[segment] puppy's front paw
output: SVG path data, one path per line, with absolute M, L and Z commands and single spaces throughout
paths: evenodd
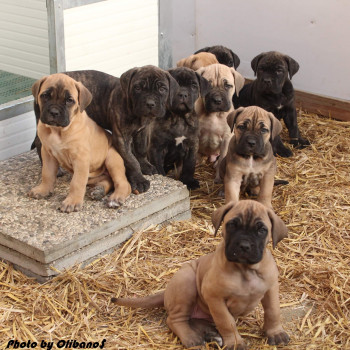
M 199 188 L 200 188 L 200 186 L 199 181 L 193 178 L 191 179 L 186 179 L 182 180 L 180 179 L 187 187 L 189 190 L 193 190 Z
M 127 186 L 118 186 L 115 190 L 109 197 L 107 200 L 107 206 L 111 208 L 118 207 L 122 205 L 130 194 L 131 193 L 131 189 L 130 186 L 126 185 Z
M 143 193 L 147 191 L 150 187 L 150 181 L 145 178 L 142 176 L 133 176 L 128 179 L 130 183 L 132 190 L 135 193 Z
M 268 344 L 271 345 L 279 345 L 281 344 L 286 345 L 289 343 L 290 339 L 289 335 L 283 330 L 280 331 L 272 334 L 269 334 L 269 332 L 266 332 L 266 334 L 268 338 Z
M 52 193 L 53 192 L 49 189 L 41 185 L 39 185 L 33 188 L 28 192 L 28 196 L 32 198 L 39 199 L 45 198 L 50 196 Z
M 310 145 L 310 143 L 307 139 L 300 137 L 296 140 L 291 140 L 290 143 L 294 145 L 296 149 L 302 149 Z
M 242 343 L 240 343 L 238 344 L 225 347 L 225 349 L 230 350 L 247 350 L 248 348 L 244 342 Z
M 77 200 L 76 200 L 73 198 L 67 197 L 62 203 L 60 207 L 59 208 L 60 211 L 63 212 L 69 213 L 75 211 L 79 211 L 82 209 L 83 205 L 83 201 Z

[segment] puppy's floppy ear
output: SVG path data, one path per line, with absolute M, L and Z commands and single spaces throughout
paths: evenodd
M 89 104 L 90 104 L 92 99 L 92 95 L 88 89 L 81 83 L 80 82 L 76 82 L 75 85 L 78 91 L 78 100 L 80 108 L 80 112 L 84 111 Z
M 203 48 L 199 50 L 198 50 L 193 54 L 196 54 L 202 52 L 209 52 L 210 51 L 210 47 L 207 47 Z
M 299 69 L 299 65 L 297 61 L 294 60 L 294 59 L 287 55 L 284 55 L 284 59 L 286 60 L 288 67 L 288 68 L 290 79 L 292 79 L 292 76 L 297 73 Z
M 259 64 L 260 59 L 266 55 L 266 52 L 264 52 L 260 54 L 254 58 L 253 59 L 251 62 L 251 68 L 253 69 L 255 77 L 257 73 L 258 62 Z
M 38 103 L 38 97 L 40 90 L 41 86 L 47 78 L 47 76 L 44 77 L 36 81 L 32 86 L 31 91 L 32 89 L 32 94 L 34 97 L 35 103 Z
M 223 220 L 226 213 L 234 207 L 236 203 L 232 201 L 230 202 L 216 210 L 212 213 L 212 222 L 215 229 L 214 235 L 215 237 L 217 233 Z
M 237 119 L 237 118 L 241 112 L 246 108 L 242 107 L 239 107 L 239 108 L 229 113 L 229 115 L 227 117 L 227 122 L 230 127 L 231 131 L 232 132 Z
M 195 73 L 200 87 L 200 94 L 201 96 L 205 96 L 210 90 L 210 85 L 209 81 L 199 74 L 197 70 Z
M 243 88 L 245 80 L 243 76 L 233 68 L 230 68 L 232 73 L 234 77 L 235 83 L 235 91 L 237 95 L 238 97 L 239 95 L 239 91 Z
M 238 56 L 239 55 L 236 55 L 233 51 L 229 49 L 230 53 L 232 54 L 233 62 L 233 66 L 236 70 L 237 68 L 240 64 L 240 60 Z
M 269 112 L 268 115 L 271 122 L 271 140 L 274 140 L 276 136 L 278 136 L 281 132 L 283 127 L 282 126 L 281 122 L 275 117 L 273 113 Z
M 168 101 L 168 108 L 169 106 L 169 109 L 172 104 L 173 100 L 177 93 L 180 87 L 176 80 L 175 80 L 169 72 L 165 71 L 164 71 L 168 80 L 169 84 L 169 88 Z
M 281 218 L 278 217 L 272 209 L 267 209 L 268 215 L 270 219 L 272 225 L 271 232 L 273 245 L 273 249 L 276 249 L 275 248 L 280 241 L 288 236 L 287 234 L 288 230 L 287 227 Z
M 122 74 L 120 78 L 120 82 L 122 90 L 127 97 L 130 85 L 130 84 L 135 73 L 139 71 L 139 67 L 135 67 L 135 68 L 130 69 Z

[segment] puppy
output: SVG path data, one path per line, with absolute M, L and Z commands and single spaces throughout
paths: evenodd
M 255 106 L 245 108 L 241 107 L 233 112 L 229 115 L 227 121 L 234 133 L 230 141 L 227 154 L 220 167 L 220 177 L 224 179 L 225 195 L 225 202 L 227 203 L 231 201 L 235 202 L 239 200 L 240 189 L 244 191 L 249 190 L 251 194 L 257 195 L 257 200 L 266 206 L 272 208 L 271 202 L 274 183 L 274 178 L 276 171 L 276 160 L 273 154 L 271 143 L 281 132 L 282 126 L 278 119 L 275 118 L 273 114 Z
M 169 73 L 157 67 L 149 65 L 130 69 L 121 75 L 120 79 L 102 72 L 90 70 L 68 72 L 64 73 L 82 83 L 93 95 L 91 103 L 87 108 L 87 113 L 97 124 L 105 129 L 112 131 L 112 143 L 124 160 L 127 177 L 134 192 L 139 193 L 147 191 L 150 186 L 150 181 L 143 177 L 140 164 L 134 154 L 135 135 L 149 125 L 155 118 L 164 116 L 167 108 L 171 106 L 172 100 L 179 86 Z M 40 110 L 35 102 L 34 106 L 37 122 L 40 118 Z M 38 150 L 40 155 L 40 140 L 36 139 L 33 144 Z M 151 165 L 145 160 L 144 168 L 152 169 Z
M 309 141 L 301 137 L 297 121 L 297 114 L 295 106 L 293 85 L 290 80 L 299 70 L 299 64 L 291 57 L 275 51 L 261 53 L 251 61 L 251 66 L 257 79 L 243 88 L 237 100 L 239 106 L 248 106 L 257 105 L 274 114 L 277 119 L 283 119 L 288 130 L 291 144 L 302 148 L 310 144 Z M 283 157 L 288 157 L 292 155 L 292 151 L 284 145 L 279 136 L 274 139 L 273 146 L 275 153 Z
M 238 56 L 230 49 L 224 46 L 220 45 L 214 45 L 216 46 L 206 47 L 201 49 L 195 52 L 195 54 L 197 54 L 203 52 L 207 52 L 211 53 L 215 55 L 219 63 L 223 64 L 229 67 L 234 67 L 236 70 L 240 64 L 240 60 Z
M 194 70 L 198 70 L 199 68 L 207 66 L 212 64 L 219 63 L 214 54 L 207 52 L 200 52 L 200 53 L 192 55 L 186 58 L 184 58 L 177 62 L 177 67 L 186 67 Z
M 208 156 L 210 161 L 220 163 L 222 159 L 226 154 L 229 141 L 231 137 L 231 130 L 227 123 L 227 115 L 233 110 L 232 97 L 235 92 L 239 93 L 244 84 L 244 79 L 241 74 L 237 72 L 234 68 L 230 68 L 222 64 L 214 64 L 209 66 L 200 68 L 197 72 L 209 82 L 211 87 L 207 94 L 203 95 L 201 99 L 196 102 L 195 109 L 199 117 L 200 132 L 199 141 L 199 154 Z M 219 171 L 218 165 L 215 180 L 216 182 L 220 182 Z
M 236 319 L 249 313 L 261 302 L 264 309 L 264 330 L 270 345 L 288 344 L 290 338 L 281 325 L 280 316 L 278 274 L 278 270 L 272 254 L 266 246 L 269 240 L 272 240 L 274 249 L 278 242 L 287 236 L 287 228 L 281 219 L 270 209 L 255 201 L 249 200 L 239 201 L 236 205 L 231 202 L 213 212 L 212 219 L 216 234 L 223 220 L 223 239 L 214 252 L 184 264 L 168 283 L 165 290 L 154 295 L 141 298 L 113 298 L 112 301 L 121 306 L 140 307 L 146 308 L 164 306 L 168 314 L 167 321 L 168 326 L 180 339 L 185 348 L 204 345 L 205 341 L 219 341 L 221 336 L 226 349 L 247 349 L 244 341 L 238 332 L 236 325 Z
M 188 189 L 194 189 L 199 187 L 199 182 L 194 178 L 194 174 L 196 162 L 196 156 L 198 152 L 198 145 L 199 123 L 198 118 L 194 110 L 194 105 L 199 96 L 207 93 L 209 89 L 209 82 L 191 69 L 184 67 L 168 70 L 180 87 L 174 99 L 170 110 L 168 110 L 164 118 L 157 118 L 153 125 L 149 150 L 149 155 L 150 161 L 156 168 L 158 173 L 164 175 L 170 170 L 175 168 L 177 178 L 187 185 Z
M 73 174 L 68 195 L 59 208 L 63 212 L 79 211 L 82 207 L 87 184 L 96 184 L 91 196 L 99 200 L 114 187 L 113 191 L 108 200 L 108 206 L 115 206 L 124 202 L 131 192 L 131 188 L 126 178 L 123 160 L 113 147 L 110 134 L 100 127 L 86 115 L 85 109 L 91 101 L 92 95 L 84 85 L 64 74 L 54 74 L 36 81 L 32 87 L 32 92 L 40 112 L 40 118 L 37 128 L 37 133 L 42 145 L 41 149 L 42 161 L 42 182 L 28 193 L 29 197 L 38 198 L 48 197 L 53 191 L 59 165 Z

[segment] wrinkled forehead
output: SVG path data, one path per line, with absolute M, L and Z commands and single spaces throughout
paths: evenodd
M 62 96 L 70 95 L 73 96 L 77 96 L 78 94 L 77 87 L 76 89 L 75 81 L 67 76 L 50 76 L 45 80 L 41 86 L 40 91 L 41 92 L 47 91 L 48 92 L 55 92 L 57 95 Z
M 254 107 L 249 107 L 245 108 L 245 110 L 238 115 L 237 119 L 236 124 L 241 124 L 243 123 L 249 126 L 255 127 L 257 125 L 262 125 L 269 127 L 271 126 L 271 121 L 266 111 L 260 108 L 253 106 Z
M 171 74 L 178 83 L 181 86 L 185 86 L 190 84 L 194 82 L 198 82 L 197 76 L 196 75 L 194 71 L 190 70 L 191 71 L 185 70 L 187 71 L 181 70 L 177 71 L 175 71 L 171 73 Z
M 249 201 L 249 204 L 245 203 L 247 200 L 243 200 L 235 206 L 225 215 L 224 222 L 224 227 L 232 220 L 239 220 L 240 226 L 247 228 L 254 227 L 257 222 L 264 222 L 268 229 L 272 228 L 271 227 L 271 222 L 269 219 L 266 208 L 260 203 L 256 201 L 254 203 L 250 203 L 254 201 Z
M 230 68 L 222 64 L 215 64 L 205 67 L 203 75 L 203 77 L 212 82 L 212 83 L 221 84 L 224 82 L 228 82 L 232 84 L 234 84 L 234 78 Z
M 288 68 L 287 62 L 281 54 L 270 54 L 261 58 L 259 62 L 258 67 L 268 71 L 273 71 L 279 69 L 283 69 L 287 70 Z
M 160 84 L 168 85 L 168 80 L 164 71 L 151 67 L 153 68 L 146 68 L 142 69 L 134 75 L 133 79 L 132 80 L 132 84 L 141 84 L 139 83 L 146 84 L 152 86 L 155 84 L 162 83 Z

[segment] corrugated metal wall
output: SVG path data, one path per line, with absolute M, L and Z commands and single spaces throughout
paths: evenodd
M 4 70 L 10 72 L 33 78 L 39 78 L 49 73 L 49 48 L 48 41 L 46 0 L 0 0 L 0 70 Z
M 64 10 L 66 70 L 94 69 L 106 72 L 115 76 L 119 76 L 129 68 L 149 64 L 158 65 L 158 0 L 109 0 L 85 6 Z

